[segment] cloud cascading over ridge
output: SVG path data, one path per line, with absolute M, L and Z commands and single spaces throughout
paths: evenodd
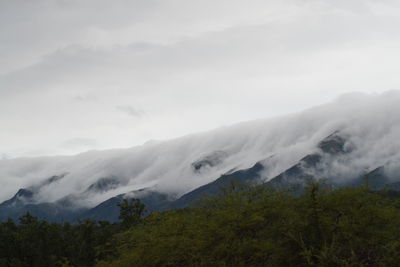
M 330 134 L 337 131 L 346 138 L 346 142 L 353 147 L 350 153 L 342 155 L 333 161 L 329 160 L 330 165 L 325 168 L 327 174 L 343 180 L 361 175 L 365 172 L 384 165 L 387 175 L 396 182 L 399 178 L 393 174 L 400 173 L 400 119 L 398 115 L 400 111 L 400 91 L 390 91 L 385 93 L 369 95 L 360 93 L 344 95 L 333 102 L 298 113 L 267 119 L 251 121 L 166 141 L 156 141 L 128 149 L 120 149 L 88 152 L 74 156 L 27 158 L 0 160 L 0 178 L 5 186 L 0 188 L 1 200 L 9 199 L 19 188 L 27 188 L 53 176 L 67 174 L 64 178 L 42 190 L 35 200 L 41 202 L 54 201 L 68 195 L 83 192 L 92 184 L 102 178 L 116 177 L 122 186 L 105 193 L 90 195 L 81 204 L 93 206 L 115 195 L 148 187 L 177 196 L 212 181 L 230 170 L 247 168 L 260 161 L 267 166 L 262 178 L 269 180 L 295 164 L 302 158 L 316 151 L 318 143 Z M 199 171 L 195 170 L 193 164 L 205 158 L 216 159 L 214 167 L 210 165 Z

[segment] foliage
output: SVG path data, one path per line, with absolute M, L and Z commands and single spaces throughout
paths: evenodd
M 94 266 L 97 260 L 103 259 L 107 259 L 115 254 L 109 246 L 109 241 L 114 234 L 123 230 L 120 224 L 110 224 L 109 222 L 89 220 L 81 220 L 74 224 L 67 223 L 59 224 L 51 224 L 45 221 L 39 220 L 28 213 L 21 217 L 18 225 L 11 220 L 0 223 L 0 267 L 7 266 L 13 267 L 24 266 L 36 266 L 40 267 L 53 266 Z M 141 201 L 134 201 L 136 207 L 142 207 Z
M 120 208 L 120 214 L 119 219 L 123 220 L 122 221 L 122 225 L 127 228 L 134 226 L 140 223 L 141 219 L 144 214 L 145 210 L 145 204 L 141 203 L 139 199 L 132 198 L 130 199 L 123 199 L 123 201 L 117 204 Z
M 50 224 L 26 213 L 17 224 L 10 220 L 0 223 L 0 266 L 183 266 L 397 266 L 400 261 L 400 204 L 398 194 L 386 190 L 377 192 L 372 191 L 366 186 L 355 188 L 332 189 L 312 182 L 301 196 L 286 191 L 276 190 L 262 186 L 234 188 L 230 190 L 223 190 L 220 195 L 200 201 L 192 208 L 155 213 L 143 218 L 144 206 L 139 200 L 128 200 L 120 203 L 122 223 L 113 224 L 89 220 L 83 220 L 76 223 Z
M 203 201 L 193 208 L 154 214 L 146 218 L 144 223 L 114 237 L 113 241 L 118 248 L 118 258 L 108 262 L 99 262 L 98 266 L 396 266 L 400 259 L 400 232 L 398 228 L 400 220 L 399 202 L 380 193 L 372 192 L 366 187 L 333 190 L 322 188 L 317 184 L 310 184 L 303 196 L 294 196 L 285 192 L 262 187 L 234 192 L 226 192 L 221 196 Z

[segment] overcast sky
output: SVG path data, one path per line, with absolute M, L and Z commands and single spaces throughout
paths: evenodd
M 134 146 L 152 139 L 166 139 L 247 120 L 269 117 L 294 112 L 329 101 L 341 94 L 354 91 L 379 92 L 400 88 L 400 0 L 200 0 L 34 0 L 0 0 L 0 157 L 32 156 L 76 153 L 91 149 L 103 149 Z

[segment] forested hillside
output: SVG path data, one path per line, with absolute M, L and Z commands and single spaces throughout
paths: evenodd
M 0 224 L 0 266 L 214 266 L 395 266 L 400 260 L 400 201 L 396 192 L 387 190 L 373 191 L 366 185 L 356 188 L 333 189 L 327 186 L 313 183 L 307 187 L 303 195 L 297 196 L 286 190 L 276 190 L 262 186 L 250 188 L 232 185 L 230 189 L 223 189 L 219 195 L 197 202 L 193 207 L 152 214 L 143 218 L 144 207 L 139 200 L 126 200 L 120 203 L 122 222 L 113 224 L 88 220 L 75 224 L 52 224 L 36 219 L 28 214 L 21 218 L 19 224 L 9 221 Z

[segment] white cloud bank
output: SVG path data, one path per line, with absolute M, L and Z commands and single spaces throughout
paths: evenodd
M 383 165 L 387 166 L 388 173 L 400 173 L 400 92 L 392 91 L 381 94 L 369 94 L 357 93 L 345 95 L 330 103 L 301 112 L 285 116 L 241 123 L 207 132 L 190 135 L 167 141 L 156 141 L 128 149 L 121 149 L 88 152 L 74 156 L 27 158 L 0 160 L 0 179 L 2 183 L 0 190 L 0 201 L 10 197 L 20 188 L 29 186 L 52 176 L 68 173 L 66 177 L 43 190 L 39 197 L 41 201 L 53 201 L 69 194 L 82 192 L 99 178 L 116 176 L 127 184 L 115 191 L 93 196 L 88 201 L 90 206 L 118 193 L 127 192 L 131 190 L 154 186 L 160 191 L 177 194 L 181 194 L 213 180 L 233 168 L 246 168 L 275 154 L 269 169 L 265 174 L 268 180 L 297 162 L 304 156 L 313 152 L 320 141 L 338 129 L 356 149 L 344 158 L 345 164 L 335 165 L 334 171 L 343 174 L 354 172 L 361 173 L 366 168 L 372 169 Z M 198 172 L 193 171 L 192 163 L 216 152 L 221 151 L 216 155 L 223 155 L 217 165 Z

